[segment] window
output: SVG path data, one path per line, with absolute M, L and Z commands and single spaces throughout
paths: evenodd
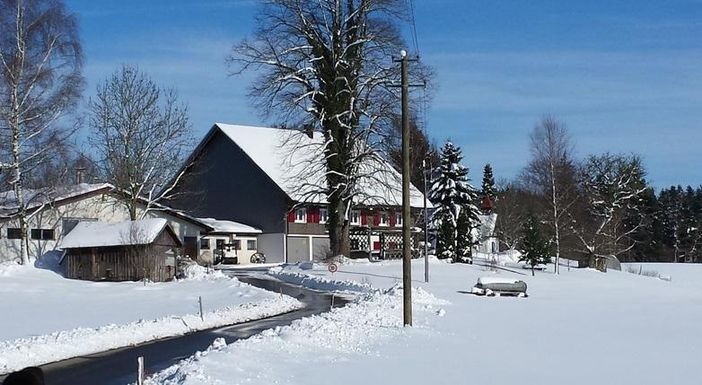
M 379 225 L 382 226 L 388 226 L 389 224 L 389 214 L 384 212 L 380 214 L 380 220 Z
M 306 223 L 307 221 L 307 210 L 304 208 L 297 208 L 295 212 L 295 223 Z
M 361 224 L 360 217 L 360 211 L 358 210 L 352 210 L 351 213 L 350 217 L 350 221 L 351 225 L 359 225 Z
M 400 211 L 395 213 L 396 222 L 396 226 L 401 227 L 402 225 L 402 212 Z
M 21 239 L 21 229 L 17 228 L 8 228 L 7 231 L 7 238 L 10 239 Z
M 225 240 L 221 239 L 217 239 L 216 242 L 216 248 L 221 250 L 224 249 Z
M 53 240 L 54 238 L 54 230 L 52 229 L 31 229 L 30 234 L 30 238 L 34 240 Z
M 210 240 L 205 238 L 202 238 L 200 242 L 200 248 L 204 250 L 209 250 L 210 248 Z
M 232 246 L 233 250 L 241 250 L 241 241 L 239 240 L 233 240 L 232 242 Z
M 256 240 L 247 240 L 247 250 L 256 250 L 257 248 L 257 244 Z
M 319 223 L 322 224 L 324 224 L 328 222 L 328 210 L 325 208 L 321 208 L 320 211 L 320 219 Z

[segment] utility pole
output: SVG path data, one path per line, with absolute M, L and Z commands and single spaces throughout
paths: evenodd
M 402 226 L 403 252 L 403 318 L 405 326 L 412 326 L 411 275 L 411 233 L 410 186 L 410 151 L 409 102 L 409 88 L 418 86 L 423 87 L 426 85 L 409 85 L 409 62 L 417 62 L 417 58 L 412 59 L 408 58 L 406 50 L 400 51 L 400 59 L 395 61 L 401 63 L 401 82 L 402 126 L 402 216 L 403 222 Z
M 424 254 L 425 276 L 425 283 L 429 283 L 429 276 L 428 253 L 428 225 L 429 217 L 428 219 L 427 196 L 428 193 L 427 188 L 427 176 L 426 157 L 422 163 L 423 178 L 424 186 L 424 195 L 423 193 L 424 200 L 423 204 L 424 216 Z
M 410 214 L 410 140 L 409 117 L 409 88 L 408 69 L 409 61 L 406 51 L 401 50 L 401 72 L 402 116 L 402 205 L 403 225 L 402 229 L 403 241 L 403 311 L 404 326 L 412 326 L 412 303 L 411 296 L 412 292 L 411 279 L 411 244 L 410 223 L 411 219 Z

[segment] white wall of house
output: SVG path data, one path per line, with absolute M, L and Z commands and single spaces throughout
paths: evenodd
M 207 264 L 212 264 L 214 260 L 214 253 L 218 246 L 218 241 L 226 245 L 224 252 L 227 258 L 237 257 L 238 264 L 250 264 L 250 259 L 252 255 L 258 251 L 258 238 L 256 235 L 226 234 L 222 235 L 218 234 L 216 235 L 208 235 L 202 238 L 200 250 L 199 262 Z
M 129 219 L 128 211 L 118 198 L 111 194 L 105 193 L 72 200 L 56 206 L 48 206 L 29 220 L 30 238 L 33 232 L 42 239 L 29 239 L 29 253 L 32 258 L 36 258 L 49 251 L 55 250 L 63 237 L 71 230 L 70 226 L 80 220 L 94 220 L 108 222 L 117 222 L 124 221 Z M 13 228 L 18 228 L 19 224 L 17 220 L 0 221 L 0 261 L 19 259 L 20 245 L 20 240 L 8 238 Z M 186 236 L 199 237 L 202 228 L 192 223 L 168 214 L 162 211 L 153 211 L 148 213 L 147 217 L 165 218 L 182 241 Z

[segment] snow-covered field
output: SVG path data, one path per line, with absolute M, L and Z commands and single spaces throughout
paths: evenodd
M 65 279 L 52 271 L 6 264 L 0 267 L 0 374 L 31 365 L 36 365 L 175 335 L 269 316 L 289 311 L 303 306 L 299 301 L 247 285 L 220 273 L 208 274 L 196 266 L 189 270 L 189 278 L 175 282 L 142 284 L 138 282 L 100 283 Z M 204 320 L 200 320 L 198 296 L 202 296 Z
M 482 267 L 431 261 L 431 283 L 423 283 L 423 262 L 418 259 L 413 266 L 414 328 L 403 328 L 401 316 L 401 263 L 395 262 L 345 264 L 333 275 L 318 264 L 312 271 L 291 267 L 272 270 L 278 278 L 321 288 L 334 288 L 359 294 L 358 302 L 326 314 L 297 321 L 290 326 L 269 331 L 256 337 L 225 346 L 220 341 L 208 351 L 193 357 L 159 374 L 151 380 L 151 384 L 366 384 L 389 383 L 422 384 L 662 384 L 693 384 L 699 382 L 700 374 L 697 363 L 702 351 L 702 335 L 699 321 L 702 317 L 702 275 L 702 270 L 678 272 L 701 279 L 679 280 L 672 271 L 672 281 L 615 271 L 603 273 L 588 269 L 563 269 L 560 276 L 538 271 L 535 277 L 503 271 L 494 272 Z M 482 276 L 519 278 L 528 283 L 529 298 L 481 297 L 464 294 Z

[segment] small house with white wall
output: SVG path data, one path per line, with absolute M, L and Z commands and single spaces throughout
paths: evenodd
M 262 232 L 261 230 L 247 225 L 232 221 L 213 219 L 215 218 L 196 218 L 201 222 L 213 228 L 200 240 L 200 253 L 199 262 L 210 265 L 219 263 L 232 264 L 242 264 L 255 263 L 259 262 L 254 256 L 258 251 L 258 237 Z
M 30 258 L 35 259 L 47 252 L 59 249 L 60 242 L 81 222 L 96 222 L 115 223 L 129 220 L 129 214 L 124 202 L 124 196 L 112 185 L 105 183 L 99 184 L 80 184 L 52 189 L 26 190 L 25 195 L 25 204 L 28 220 L 29 233 L 28 246 Z M 183 255 L 187 255 L 195 259 L 199 256 L 199 244 L 201 237 L 214 229 L 208 225 L 179 211 L 162 206 L 144 213 L 145 203 L 137 214 L 145 218 L 162 218 L 166 220 L 170 228 L 183 246 Z M 0 261 L 19 259 L 21 234 L 16 216 L 18 210 L 17 201 L 13 192 L 0 193 Z

